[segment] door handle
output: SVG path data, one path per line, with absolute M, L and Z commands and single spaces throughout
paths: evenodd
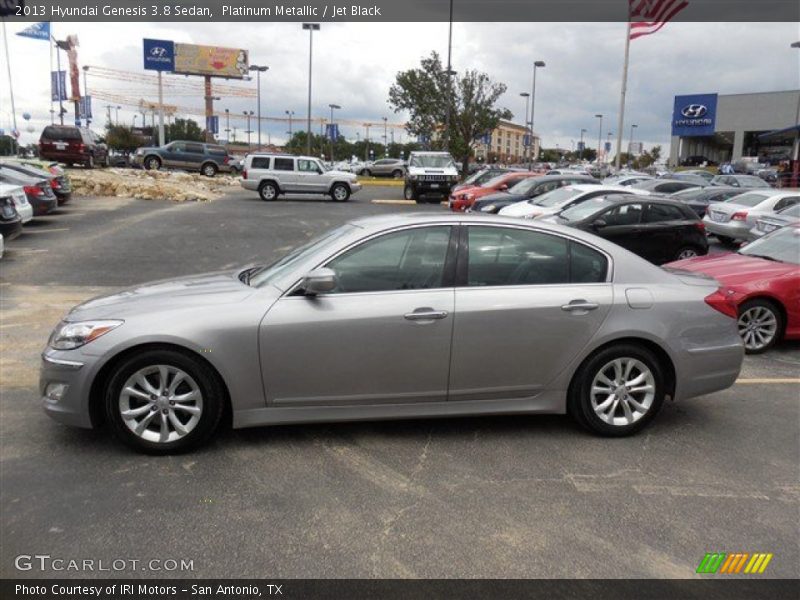
M 415 321 L 438 320 L 446 318 L 448 316 L 448 312 L 443 310 L 437 310 L 430 308 L 419 308 L 410 313 L 405 314 L 404 317 L 406 320 Z
M 574 300 L 569 303 L 561 306 L 561 310 L 570 312 L 575 311 L 590 311 L 599 308 L 599 304 L 590 302 L 583 300 Z

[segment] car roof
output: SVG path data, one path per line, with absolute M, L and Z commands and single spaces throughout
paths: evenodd
M 598 181 L 589 175 L 581 173 L 560 173 L 562 174 L 544 175 L 537 178 L 537 182 L 545 182 L 549 181 L 560 180 L 566 177 L 573 177 L 577 179 L 588 181 Z
M 644 196 L 632 194 L 611 194 L 603 197 L 606 200 L 615 203 L 639 203 L 644 201 L 646 202 L 670 205 L 686 208 L 686 204 L 678 200 L 673 199 L 667 196 L 655 195 Z

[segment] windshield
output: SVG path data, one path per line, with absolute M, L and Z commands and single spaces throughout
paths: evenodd
M 510 187 L 508 191 L 513 194 L 525 195 L 541 181 L 536 177 L 529 177 L 522 180 Z
M 539 196 L 533 203 L 540 206 L 547 207 L 553 207 L 558 206 L 584 193 L 583 191 L 567 187 L 563 188 L 560 188 Z
M 286 255 L 269 265 L 261 267 L 250 275 L 250 286 L 255 287 L 261 287 L 273 281 L 313 254 L 335 243 L 354 229 L 353 225 L 347 224 L 331 231 L 296 248 Z
M 414 167 L 443 169 L 448 168 L 455 168 L 455 164 L 451 156 L 444 154 L 424 154 L 422 155 L 412 155 L 410 162 L 410 166 Z
M 739 250 L 739 254 L 747 256 L 762 257 L 777 261 L 795 264 L 800 264 L 800 228 L 792 226 L 779 229 L 773 233 L 769 234 Z
M 606 208 L 611 207 L 613 203 L 601 197 L 590 199 L 582 203 L 576 205 L 561 212 L 559 216 L 566 221 L 580 221 Z
M 768 183 L 759 177 L 753 176 L 749 176 L 743 175 L 736 178 L 743 187 L 762 188 L 766 188 L 770 187 Z
M 748 193 L 744 193 L 728 199 L 724 202 L 750 207 L 754 207 L 763 202 L 768 198 L 764 194 Z

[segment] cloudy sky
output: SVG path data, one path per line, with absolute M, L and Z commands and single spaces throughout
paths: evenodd
M 518 123 L 524 120 L 525 101 L 518 93 L 530 90 L 532 61 L 543 60 L 548 64 L 537 76 L 535 127 L 546 147 L 570 148 L 579 138 L 581 128 L 588 128 L 587 140 L 597 140 L 598 124 L 595 113 L 604 114 L 603 133 L 616 130 L 625 30 L 625 23 L 455 23 L 453 30 L 453 67 L 458 71 L 478 68 L 509 87 L 500 104 L 513 112 Z M 625 133 L 627 143 L 631 123 L 637 123 L 636 140 L 668 147 L 670 118 L 674 94 L 709 92 L 742 93 L 800 88 L 800 52 L 789 45 L 799 39 L 798 23 L 675 23 L 670 23 L 657 34 L 632 41 Z M 284 118 L 284 110 L 294 110 L 296 120 L 306 117 L 308 34 L 295 23 L 182 23 L 69 23 L 56 25 L 56 36 L 79 35 L 79 63 L 142 73 L 142 37 L 249 49 L 252 62 L 271 66 L 262 79 L 262 114 Z M 388 90 L 397 71 L 418 66 L 420 58 L 434 50 L 446 55 L 447 23 L 325 24 L 314 37 L 314 76 L 313 115 L 327 116 L 329 102 L 343 106 L 336 116 L 356 123 L 380 121 L 383 115 L 400 124 L 404 115 L 394 115 L 387 103 Z M 48 44 L 14 35 L 24 24 L 9 23 L 9 46 L 18 118 L 24 142 L 37 141 L 41 127 L 50 121 Z M 131 122 L 140 93 L 135 84 L 89 78 L 89 87 L 113 90 L 132 99 L 120 112 L 120 120 Z M 11 113 L 5 64 L 0 71 L 0 127 L 10 129 Z M 216 106 L 235 113 L 256 108 L 253 100 L 225 96 Z M 286 138 L 285 123 L 265 124 L 262 135 L 278 144 Z M 200 109 L 202 97 L 167 97 L 164 101 Z M 96 126 L 105 123 L 104 101 L 95 104 Z M 342 134 L 355 140 L 356 126 L 341 126 Z M 31 123 L 24 123 L 19 116 L 25 111 L 32 115 Z M 24 131 L 30 124 L 36 129 L 31 133 Z

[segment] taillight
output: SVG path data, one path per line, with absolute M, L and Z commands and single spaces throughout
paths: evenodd
M 55 179 L 51 179 L 50 182 L 51 188 L 55 190 L 59 188 L 59 186 L 56 180 Z
M 732 221 L 746 221 L 748 212 L 744 211 L 740 211 L 735 213 L 734 213 L 731 218 Z
M 85 144 L 82 144 L 82 143 L 78 145 L 78 150 L 79 152 L 83 152 L 85 149 Z
M 225 164 L 228 164 L 230 160 L 230 158 L 229 156 L 225 156 L 223 160 L 224 165 Z
M 35 196 L 39 196 L 43 194 L 42 190 L 37 186 L 24 186 L 24 190 L 26 194 L 32 195 Z
M 246 169 L 242 171 L 242 178 L 247 179 L 248 174 Z
M 726 290 L 725 288 L 718 288 L 715 292 L 711 294 L 704 299 L 707 304 L 718 311 L 734 319 L 738 318 L 738 310 L 736 305 L 731 296 L 730 290 Z
M 705 233 L 706 227 L 705 229 L 705 225 L 702 221 L 698 221 L 694 223 L 694 225 L 700 232 Z

